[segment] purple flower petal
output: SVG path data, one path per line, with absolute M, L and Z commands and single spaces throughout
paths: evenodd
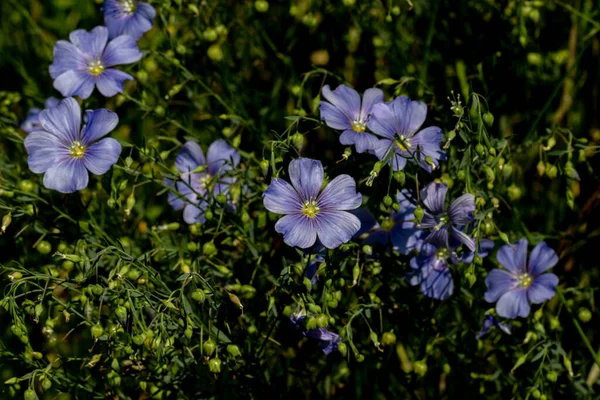
M 315 218 L 317 231 L 319 239 L 325 247 L 332 249 L 336 248 L 343 243 L 347 242 L 352 239 L 352 238 L 361 227 L 360 220 L 355 216 L 345 211 L 335 211 L 326 213 L 320 212 Z
M 397 123 L 396 124 L 396 133 L 408 136 L 413 136 L 419 129 L 425 120 L 427 113 L 427 107 L 424 103 L 417 101 L 412 101 L 407 97 L 403 96 L 399 96 L 392 101 L 391 105 L 395 114 Z
M 369 245 L 375 246 L 378 245 L 387 246 L 390 240 L 390 233 L 391 232 L 380 229 L 372 233 L 366 238 L 365 239 L 363 243 Z
M 87 99 L 93 91 L 95 83 L 94 76 L 87 71 L 88 70 L 83 71 L 69 70 L 58 76 L 54 81 L 53 86 L 57 90 L 64 96 L 77 96 L 83 99 Z
M 421 292 L 426 296 L 435 299 L 444 300 L 450 297 L 453 293 L 454 286 L 452 277 L 446 262 L 446 268 L 440 269 L 435 269 L 430 272 L 420 285 Z
M 551 268 L 555 266 L 558 262 L 558 257 L 556 253 L 552 248 L 548 247 L 545 242 L 541 242 L 534 248 L 530 255 L 529 264 L 528 270 L 531 275 L 535 277 L 541 274 Z
M 343 174 L 336 177 L 325 187 L 317 199 L 317 203 L 322 213 L 334 210 L 352 210 L 360 207 L 362 200 L 362 195 L 356 192 L 356 183 L 354 179 L 348 175 Z
M 534 279 L 533 283 L 527 288 L 527 294 L 529 301 L 535 304 L 539 304 L 554 297 L 559 280 L 557 276 L 551 273 L 546 273 L 548 274 L 543 274 Z
M 29 155 L 28 162 L 30 170 L 35 173 L 43 173 L 57 164 L 63 159 L 70 157 L 70 153 L 67 147 L 63 144 L 53 135 L 47 132 L 37 131 L 29 134 L 25 139 L 24 144 Z
M 52 108 L 57 106 L 60 104 L 60 100 L 52 96 L 48 98 L 47 98 L 45 102 L 45 108 Z
M 208 206 L 206 201 L 202 200 L 199 204 L 195 204 L 186 203 L 183 214 L 184 221 L 188 224 L 200 223 L 204 223 L 206 220 L 205 215 L 205 211 Z
M 210 146 L 207 154 L 208 170 L 210 174 L 214 176 L 222 174 L 226 171 L 238 165 L 240 161 L 240 154 L 225 141 L 221 139 L 213 142 Z
M 84 119 L 85 124 L 81 132 L 81 141 L 84 146 L 87 146 L 99 139 L 103 137 L 116 128 L 118 124 L 119 119 L 117 114 L 107 109 L 102 108 L 97 110 L 86 110 Z M 120 153 L 120 144 L 119 146 L 119 155 Z
M 390 233 L 390 237 L 393 248 L 401 254 L 407 255 L 414 250 L 419 250 L 420 245 L 423 243 L 424 231 L 416 228 L 406 228 L 402 227 L 402 224 L 396 224 L 392 229 Z
M 296 191 L 289 183 L 282 179 L 277 178 L 273 178 L 270 185 L 263 194 L 264 207 L 271 212 L 279 214 L 291 214 L 298 213 L 302 210 L 303 206 Z
M 360 207 L 353 210 L 347 211 L 354 215 L 360 220 L 361 226 L 360 230 L 355 234 L 354 238 L 361 236 L 361 235 L 370 231 L 378 226 L 378 225 L 373 215 L 365 208 Z
M 314 200 L 318 197 L 323 180 L 324 174 L 323 168 L 320 161 L 306 158 L 298 158 L 290 162 L 288 169 L 291 183 L 300 195 L 302 201 Z
M 496 305 L 496 311 L 499 316 L 513 319 L 519 316 L 524 318 L 528 316 L 530 311 L 530 307 L 527 296 L 527 291 L 523 288 L 519 288 L 517 289 L 511 290 L 501 296 Z
M 53 52 L 54 61 L 49 68 L 49 72 L 52 78 L 57 78 L 65 72 L 73 70 L 83 70 L 87 69 L 86 55 L 73 44 L 67 41 L 60 40 L 56 42 Z
M 96 83 L 97 87 L 101 94 L 107 97 L 111 97 L 119 93 L 123 92 L 124 84 L 125 80 L 133 80 L 132 76 L 126 73 L 116 69 L 105 69 L 96 79 Z
M 470 224 L 473 220 L 473 214 L 475 210 L 475 202 L 473 194 L 464 194 L 458 198 L 453 201 L 449 209 L 448 213 L 452 224 L 459 225 L 466 225 Z
M 88 33 L 86 30 L 82 29 L 75 30 L 70 33 L 69 38 L 72 43 L 84 53 L 92 55 L 100 55 L 105 48 L 108 38 L 108 29 L 103 26 L 97 26 Z
M 292 214 L 283 216 L 275 225 L 275 229 L 278 233 L 282 233 L 284 238 L 284 242 L 290 246 L 302 248 L 309 248 L 315 243 L 317 236 L 317 229 L 313 224 L 312 220 L 302 214 Z
M 484 295 L 485 300 L 491 303 L 495 302 L 504 294 L 516 287 L 518 283 L 514 275 L 505 270 L 499 269 L 492 269 L 488 274 L 485 280 L 488 290 Z
M 361 109 L 360 114 L 360 120 L 364 122 L 368 121 L 372 108 L 376 104 L 383 103 L 384 99 L 384 95 L 381 89 L 375 88 L 370 88 L 365 91 L 363 96 Z
M 91 173 L 98 175 L 102 175 L 108 171 L 112 165 L 114 165 L 118 160 L 121 150 L 121 146 L 119 142 L 112 138 L 105 138 L 95 143 L 91 144 L 85 151 L 83 158 L 82 158 L 85 166 Z
M 325 85 L 322 90 L 323 97 L 337 108 L 346 116 L 349 121 L 357 121 L 360 115 L 361 103 L 360 95 L 355 90 L 344 85 L 340 85 L 332 92 L 329 85 Z
M 142 58 L 142 53 L 139 49 L 135 39 L 131 36 L 127 35 L 122 35 L 111 40 L 106 47 L 102 55 L 102 63 L 105 68 L 108 68 L 113 66 L 133 63 L 138 61 Z
M 421 199 L 424 204 L 431 213 L 435 215 L 444 214 L 444 204 L 446 195 L 448 188 L 446 184 L 440 184 L 433 182 L 424 187 L 421 191 Z
M 352 129 L 352 122 L 348 117 L 332 104 L 324 101 L 319 102 L 320 106 L 320 110 L 321 120 L 325 121 L 326 125 L 334 129 L 345 130 Z
M 126 34 L 130 35 L 137 40 L 147 31 L 151 29 L 153 20 L 156 14 L 154 8 L 148 4 L 135 1 L 136 8 L 133 13 L 127 12 L 121 2 L 116 0 L 105 0 L 104 5 L 104 21 L 109 30 L 111 38 Z
M 178 155 L 175 160 L 175 165 L 178 170 L 182 173 L 188 173 L 194 170 L 201 165 L 206 165 L 206 161 L 203 152 L 201 148 L 196 142 L 192 141 L 187 141 L 182 147 Z
M 69 159 L 65 159 L 59 164 L 52 167 L 47 170 L 44 176 L 43 183 L 45 187 L 63 193 L 70 193 L 87 188 L 89 178 L 88 173 L 83 163 L 80 159 L 70 158 Z
M 440 147 L 443 134 L 440 128 L 433 126 L 424 129 L 411 138 L 411 145 L 420 158 L 421 162 L 420 163 L 421 167 L 431 173 L 432 168 L 431 165 L 425 162 L 425 157 L 428 156 L 432 158 L 434 164 L 438 169 L 439 165 L 438 160 L 442 160 L 446 159 L 446 154 Z
M 387 103 L 376 103 L 371 110 L 371 118 L 368 120 L 367 125 L 370 130 L 376 134 L 385 138 L 393 140 L 396 133 L 396 119 L 392 107 Z
M 424 211 L 424 214 L 419 225 L 419 227 L 423 229 L 427 229 L 432 228 L 438 225 L 439 223 L 437 219 L 427 211 Z
M 474 252 L 476 248 L 476 243 L 474 239 L 470 237 L 465 233 L 459 230 L 453 226 L 451 226 L 450 229 L 450 233 L 453 238 L 463 244 L 472 252 Z
M 68 147 L 75 141 L 79 140 L 81 123 L 81 110 L 79 104 L 72 98 L 66 98 L 56 107 L 50 109 L 46 109 L 41 112 L 39 117 L 42 128 L 46 131 L 56 136 L 61 143 Z
M 505 245 L 500 248 L 497 253 L 497 260 L 506 269 L 516 273 L 521 273 L 526 272 L 527 250 L 528 241 L 525 239 L 520 239 L 515 245 Z
M 186 203 L 182 197 L 170 191 L 168 194 L 168 201 L 172 208 L 176 211 L 183 209 Z M 176 187 L 175 186 L 173 180 L 166 178 L 164 178 L 162 182 L 172 188 Z
M 378 144 L 379 140 L 373 135 L 369 133 L 363 132 L 356 132 L 351 129 L 347 129 L 349 130 L 344 131 L 340 137 L 340 143 L 344 145 L 355 145 L 357 153 L 362 153 L 368 150 L 374 149 Z

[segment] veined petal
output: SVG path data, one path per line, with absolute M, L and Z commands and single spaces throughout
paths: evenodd
M 434 126 L 426 128 L 414 135 L 411 140 L 411 146 L 414 147 L 416 154 L 414 155 L 420 158 L 420 166 L 429 172 L 433 171 L 431 165 L 425 161 L 425 157 L 430 156 L 436 168 L 439 168 L 439 160 L 446 160 L 446 154 L 440 147 L 443 134 L 440 128 Z
M 91 55 L 95 56 L 101 54 L 105 47 L 108 39 L 108 29 L 103 26 L 97 26 L 88 33 L 85 29 L 79 29 L 71 32 L 69 36 L 70 41 L 85 54 Z
M 376 104 L 383 103 L 384 99 L 384 95 L 382 90 L 377 88 L 371 88 L 364 91 L 362 102 L 360 114 L 360 120 L 365 122 L 369 119 L 372 107 Z
M 205 211 L 208 206 L 207 201 L 201 200 L 199 204 L 195 204 L 187 203 L 184 208 L 183 216 L 184 220 L 187 224 L 202 223 L 206 221 L 205 215 Z
M 221 175 L 226 171 L 236 167 L 240 161 L 240 154 L 228 144 L 225 140 L 220 139 L 213 142 L 209 147 L 207 155 L 208 170 L 210 174 L 214 176 Z
M 452 202 L 448 213 L 452 224 L 459 225 L 466 225 L 470 224 L 473 220 L 473 214 L 475 210 L 475 202 L 473 194 L 464 194 Z
M 519 316 L 524 318 L 528 316 L 530 311 L 530 307 L 527 296 L 526 290 L 522 288 L 511 290 L 510 291 L 501 296 L 496 305 L 496 311 L 499 316 L 513 319 Z
M 505 245 L 500 248 L 497 253 L 497 259 L 500 264 L 509 271 L 521 273 L 526 272 L 527 250 L 528 241 L 524 238 L 512 245 Z
M 328 184 L 318 197 L 317 203 L 322 213 L 333 210 L 352 210 L 360 207 L 362 200 L 362 195 L 356 192 L 356 183 L 354 179 L 348 175 L 343 174 L 338 176 Z
M 336 248 L 343 243 L 347 242 L 352 239 L 352 238 L 361 227 L 360 220 L 355 216 L 345 211 L 334 211 L 332 212 L 320 212 L 315 218 L 318 237 L 325 247 L 332 249 Z
M 53 52 L 54 61 L 49 68 L 49 72 L 52 78 L 56 78 L 67 71 L 74 70 L 87 69 L 86 57 L 84 53 L 73 44 L 64 40 L 60 40 L 56 42 Z
M 351 120 L 342 112 L 336 107 L 332 104 L 324 101 L 320 101 L 320 110 L 321 120 L 325 121 L 328 126 L 334 129 L 345 130 L 352 129 Z
M 311 247 L 315 243 L 317 236 L 317 229 L 311 219 L 302 214 L 290 214 L 279 219 L 275 225 L 275 230 L 279 233 L 283 233 L 284 242 L 290 246 L 295 247 L 303 248 L 303 249 Z
M 175 160 L 175 165 L 178 170 L 182 173 L 188 173 L 194 170 L 201 165 L 206 165 L 206 161 L 202 150 L 200 146 L 196 142 L 192 141 L 187 141 L 182 147 L 180 151 Z
M 425 239 L 425 241 L 439 245 L 439 246 L 449 248 L 448 239 L 448 231 L 445 226 L 438 229 L 433 229 L 429 235 Z
M 432 228 L 438 225 L 439 223 L 437 219 L 427 211 L 424 211 L 424 214 L 419 225 L 419 227 L 423 229 L 427 229 Z
M 80 159 L 70 158 L 63 161 L 59 164 L 52 167 L 47 170 L 44 176 L 43 183 L 45 187 L 63 193 L 70 193 L 87 188 L 89 178 L 88 173 L 83 163 Z
M 99 139 L 103 137 L 116 128 L 118 124 L 119 119 L 117 114 L 107 109 L 102 108 L 97 110 L 86 110 L 84 119 L 85 124 L 81 132 L 81 141 L 84 146 L 87 146 Z
M 95 143 L 91 144 L 85 151 L 83 158 L 82 158 L 85 166 L 89 171 L 96 175 L 102 175 L 108 171 L 112 165 L 113 165 L 117 162 L 122 149 L 120 143 L 116 140 L 112 138 L 105 138 Z
M 376 103 L 371 109 L 371 116 L 367 122 L 368 128 L 373 132 L 378 135 L 388 139 L 393 140 L 396 133 L 396 125 L 395 116 L 392 108 L 389 103 Z
M 29 155 L 28 162 L 30 170 L 35 173 L 44 173 L 50 168 L 58 164 L 61 160 L 70 158 L 70 154 L 68 149 L 65 145 L 61 143 L 57 137 L 47 132 L 41 131 L 36 131 L 29 134 L 23 141 Z
M 516 287 L 518 283 L 514 275 L 507 271 L 502 269 L 494 269 L 489 271 L 485 280 L 488 290 L 484 295 L 485 301 L 492 303 L 497 301 L 502 295 Z
M 77 96 L 83 99 L 87 99 L 93 92 L 95 84 L 94 76 L 86 70 L 81 71 L 69 70 L 58 76 L 53 83 L 54 88 L 58 90 L 62 95 L 67 97 L 72 96 Z
M 106 47 L 101 57 L 103 66 L 106 68 L 118 65 L 128 64 L 136 62 L 140 60 L 142 56 L 142 52 L 139 49 L 136 41 L 132 36 L 126 35 L 121 35 L 111 40 Z
M 67 147 L 80 138 L 81 118 L 81 110 L 79 105 L 75 99 L 71 98 L 67 98 L 61 101 L 59 105 L 53 108 L 43 110 L 39 116 L 41 125 L 44 130 L 56 136 L 61 143 Z
M 359 119 L 361 106 L 361 102 L 360 95 L 353 89 L 344 85 L 340 85 L 332 92 L 329 85 L 325 85 L 322 90 L 322 93 L 325 99 L 331 103 L 345 115 L 349 121 L 355 121 Z
M 453 293 L 454 286 L 453 283 L 453 279 L 449 268 L 447 267 L 443 269 L 433 269 L 420 284 L 421 292 L 426 296 L 435 299 L 444 300 L 450 297 Z
M 132 76 L 126 73 L 116 69 L 105 69 L 102 74 L 96 77 L 96 84 L 100 93 L 106 97 L 111 97 L 123 91 L 124 85 L 125 80 L 133 80 Z
M 271 212 L 279 214 L 292 214 L 301 212 L 303 206 L 296 191 L 289 183 L 282 179 L 277 178 L 273 178 L 270 185 L 263 194 L 263 200 L 265 208 Z
M 426 187 L 421 190 L 421 199 L 427 208 L 431 213 L 435 215 L 439 215 L 444 213 L 444 207 L 445 199 L 448 188 L 446 184 L 439 184 L 434 182 L 430 182 Z
M 181 196 L 171 191 L 169 191 L 168 196 L 168 202 L 172 207 L 176 211 L 180 210 L 184 207 L 185 203 L 185 202 Z M 176 188 L 175 187 L 173 180 L 164 177 L 163 182 L 166 186 L 167 185 L 172 188 Z
M 392 229 L 390 233 L 391 242 L 394 249 L 398 251 L 401 254 L 408 255 L 413 250 L 419 250 L 420 244 L 423 244 L 424 231 L 416 228 L 403 228 L 401 224 L 396 224 Z
M 535 277 L 541 274 L 551 268 L 555 266 L 558 262 L 558 257 L 555 251 L 551 248 L 544 242 L 541 242 L 534 248 L 530 255 L 529 264 L 528 269 L 530 274 Z
M 539 304 L 554 297 L 559 280 L 555 274 L 550 273 L 546 273 L 541 275 L 534 279 L 533 283 L 527 288 L 527 294 L 529 301 L 535 304 Z
M 324 173 L 321 161 L 305 158 L 298 158 L 290 162 L 288 169 L 291 183 L 300 195 L 302 201 L 316 200 L 319 194 L 323 181 Z
M 378 144 L 379 140 L 373 135 L 369 133 L 365 132 L 356 132 L 351 129 L 347 129 L 349 130 L 344 131 L 340 137 L 340 143 L 346 145 L 355 145 L 356 150 L 358 153 L 362 153 L 368 150 L 374 149 Z
M 395 115 L 397 123 L 396 124 L 397 128 L 396 133 L 405 135 L 411 137 L 417 132 L 425 120 L 427 113 L 427 106 L 423 103 L 419 101 L 413 101 L 405 96 L 399 96 L 392 101 L 391 105 Z
M 458 241 L 463 244 L 472 252 L 474 252 L 476 248 L 476 243 L 474 239 L 469 236 L 465 233 L 459 230 L 453 226 L 451 226 L 450 229 L 451 236 Z
M 349 212 L 357 217 L 361 223 L 361 227 L 359 231 L 355 234 L 355 238 L 376 228 L 378 225 L 373 215 L 365 208 L 360 207 L 353 210 L 349 210 Z

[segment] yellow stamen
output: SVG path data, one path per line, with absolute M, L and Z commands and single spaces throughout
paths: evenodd
M 123 7 L 125 12 L 130 13 L 134 13 L 136 9 L 136 6 L 135 1 L 131 0 L 122 0 Z
M 403 135 L 401 135 L 399 139 L 400 140 L 396 140 L 396 144 L 398 148 L 402 151 L 407 151 L 411 148 L 410 139 Z
M 356 132 L 360 133 L 365 132 L 366 128 L 366 124 L 362 121 L 361 120 L 357 120 L 357 121 L 352 122 L 352 129 Z
M 71 144 L 70 149 L 71 156 L 74 158 L 80 158 L 84 156 L 85 152 L 85 147 L 78 141 L 76 141 Z
M 525 273 L 520 275 L 519 274 L 518 280 L 519 278 L 519 285 L 526 288 L 530 286 L 533 282 L 533 280 L 532 276 L 527 273 Z
M 303 214 L 312 219 L 313 218 L 318 214 L 320 209 L 319 208 L 316 202 L 317 201 L 312 200 L 310 201 L 306 201 L 303 206 L 302 213 Z
M 90 62 L 90 63 L 88 67 L 89 72 L 94 75 L 99 75 L 103 72 L 104 68 L 104 67 L 100 61 L 98 60 L 97 60 Z

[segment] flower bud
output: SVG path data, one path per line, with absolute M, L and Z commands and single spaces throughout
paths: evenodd
M 212 355 L 216 349 L 216 345 L 209 337 L 209 339 L 205 341 L 202 345 L 203 353 L 207 355 L 208 356 Z
M 264 13 L 267 12 L 269 9 L 269 4 L 267 1 L 263 0 L 258 0 L 254 2 L 254 6 L 257 12 Z
M 218 252 L 215 245 L 213 241 L 209 241 L 209 242 L 204 243 L 203 248 L 203 253 L 204 255 L 209 257 L 216 254 Z
M 6 230 L 11 223 L 12 221 L 12 217 L 10 213 L 6 214 L 5 214 L 2 219 L 2 223 L 0 231 L 0 235 L 4 234 L 6 231 Z
M 34 389 L 30 388 L 28 388 L 24 393 L 24 400 L 39 400 L 39 399 Z
M 208 57 L 213 61 L 217 62 L 221 61 L 224 57 L 224 54 L 222 48 L 217 44 L 213 44 L 208 48 L 207 53 Z
M 267 176 L 268 175 L 269 165 L 270 164 L 268 160 L 264 159 L 260 161 L 260 167 L 263 173 L 263 175 Z
M 558 375 L 556 371 L 549 371 L 546 375 L 547 380 L 551 382 L 556 382 L 558 378 Z
M 208 361 L 208 363 L 210 372 L 217 374 L 221 372 L 221 364 L 222 364 L 221 360 L 217 358 L 214 358 Z
M 227 351 L 233 358 L 241 356 L 241 352 L 238 346 L 233 344 L 229 344 L 228 346 L 227 344 Z
M 391 331 L 383 333 L 381 343 L 384 346 L 390 346 L 395 344 L 396 342 L 396 336 L 393 331 Z
M 578 313 L 578 317 L 581 322 L 586 323 L 590 321 L 592 317 L 592 314 L 589 309 L 583 307 L 579 309 Z
M 91 331 L 92 336 L 94 339 L 98 339 L 104 332 L 103 326 L 99 324 L 95 324 L 97 325 L 92 326 Z
M 492 113 L 488 112 L 486 112 L 483 116 L 484 123 L 489 127 L 491 127 L 492 126 L 494 121 L 494 117 Z
M 316 317 L 316 323 L 318 328 L 326 328 L 328 325 L 329 318 L 325 314 L 321 314 Z
M 418 375 L 422 377 L 426 374 L 427 370 L 427 364 L 425 360 L 418 360 L 413 363 L 413 371 Z
M 340 343 L 338 346 L 338 350 L 343 357 L 346 357 L 347 353 L 347 345 L 344 343 Z
M 395 171 L 393 175 L 394 178 L 402 187 L 405 183 L 406 179 L 406 175 L 404 171 Z
M 423 217 L 424 213 L 424 211 L 420 205 L 418 205 L 414 211 L 414 216 L 417 223 L 420 223 Z

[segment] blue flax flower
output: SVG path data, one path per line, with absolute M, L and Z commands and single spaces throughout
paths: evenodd
M 292 184 L 278 178 L 273 179 L 263 195 L 265 208 L 273 213 L 286 215 L 275 224 L 275 230 L 283 234 L 285 242 L 291 246 L 296 246 L 304 249 L 313 246 L 318 238 L 325 247 L 332 249 L 350 240 L 361 228 L 361 223 L 358 217 L 347 211 L 360 207 L 362 200 L 362 195 L 356 192 L 356 182 L 348 175 L 340 175 L 334 179 L 321 191 L 324 175 L 323 167 L 320 161 L 306 158 L 298 158 L 289 163 L 289 176 Z
M 473 261 L 473 253 L 467 253 L 462 256 L 458 256 L 456 247 L 447 248 L 428 243 L 422 244 L 419 254 L 410 260 L 410 264 L 412 272 L 407 275 L 407 279 L 410 285 L 415 286 L 419 285 L 421 291 L 425 296 L 436 299 L 444 300 L 452 295 L 454 288 L 454 284 L 449 265 L 449 261 L 456 266 L 461 262 L 468 264 Z M 493 242 L 483 238 L 480 242 L 480 248 L 477 254 L 482 258 L 488 255 L 489 251 L 493 248 Z
M 152 28 L 152 23 L 156 13 L 155 9 L 151 5 L 135 0 L 105 0 L 103 9 L 104 15 L 104 22 L 109 32 L 110 38 L 114 38 L 121 35 L 128 35 L 137 40 L 146 32 Z
M 398 213 L 392 210 L 391 216 L 383 221 L 377 230 L 371 233 L 365 240 L 365 244 L 387 246 L 390 242 L 393 249 L 402 254 L 406 255 L 415 250 L 419 251 L 423 243 L 424 231 L 417 228 L 414 219 L 414 212 L 416 207 L 408 198 L 409 194 L 408 190 L 404 189 L 396 195 L 400 206 Z
M 321 119 L 325 121 L 328 126 L 334 129 L 344 130 L 340 137 L 340 143 L 346 145 L 355 145 L 357 153 L 361 153 L 365 151 L 374 149 L 378 142 L 377 137 L 370 133 L 366 132 L 367 125 L 372 107 L 378 103 L 382 103 L 384 99 L 383 92 L 379 89 L 375 88 L 367 89 L 364 94 L 361 105 L 361 97 L 355 90 L 344 85 L 340 85 L 333 92 L 326 84 L 322 90 L 323 96 L 328 101 L 321 101 L 320 105 Z
M 432 182 L 421 190 L 421 198 L 426 208 L 424 215 L 420 224 L 420 228 L 432 228 L 433 230 L 425 240 L 431 242 L 436 243 L 442 246 L 450 247 L 449 237 L 462 243 L 471 251 L 475 251 L 475 241 L 471 238 L 459 228 L 470 224 L 473 220 L 473 213 L 475 210 L 475 203 L 473 194 L 465 194 L 454 200 L 446 213 L 445 208 L 445 200 L 448 188 L 447 185 Z
M 215 195 L 227 193 L 229 185 L 234 182 L 234 178 L 225 176 L 226 172 L 237 166 L 240 161 L 240 155 L 223 140 L 217 140 L 210 145 L 206 159 L 200 146 L 195 141 L 189 141 L 185 143 L 175 160 L 175 165 L 181 174 L 181 180 L 174 185 L 172 180 L 164 179 L 165 183 L 172 187 L 174 186 L 179 194 L 169 193 L 168 201 L 175 210 L 184 209 L 183 213 L 184 221 L 189 224 L 205 222 L 205 211 L 208 206 L 206 197 L 210 194 Z
M 496 302 L 496 311 L 499 316 L 506 318 L 527 317 L 530 311 L 530 303 L 539 304 L 554 297 L 558 283 L 558 277 L 553 273 L 543 273 L 558 263 L 558 257 L 555 251 L 547 246 L 545 242 L 539 243 L 533 250 L 527 264 L 527 252 L 528 240 L 520 239 L 515 245 L 503 245 L 498 251 L 497 256 L 498 263 L 505 269 L 495 269 L 489 272 L 485 280 L 488 290 L 485 294 L 485 300 L 491 303 Z
M 118 141 L 112 138 L 106 138 L 99 140 L 113 130 L 118 125 L 118 118 L 117 114 L 106 109 L 90 110 L 85 111 L 85 125 L 81 128 L 81 108 L 74 98 L 66 98 L 55 107 L 41 111 L 39 115 L 40 127 L 27 136 L 24 143 L 29 155 L 28 161 L 30 170 L 36 173 L 45 173 L 43 183 L 46 188 L 51 189 L 64 193 L 71 193 L 85 188 L 88 184 L 88 170 L 94 174 L 101 175 L 107 172 L 117 161 L 121 152 L 121 146 Z
M 394 171 L 401 170 L 405 167 L 407 160 L 414 157 L 422 168 L 429 172 L 434 168 L 439 167 L 439 160 L 446 160 L 446 154 L 440 147 L 441 140 L 443 135 L 439 127 L 434 126 L 419 130 L 424 122 L 427 114 L 427 107 L 423 102 L 413 101 L 404 96 L 399 96 L 391 102 L 375 104 L 371 111 L 371 117 L 366 124 L 372 132 L 383 137 L 374 148 L 376 155 L 381 161 L 389 157 Z M 425 156 L 431 157 L 430 163 L 426 161 Z M 389 152 L 393 152 L 390 157 Z
M 494 317 L 488 314 L 484 318 L 482 330 L 476 335 L 476 339 L 481 339 L 492 327 L 496 327 L 501 330 L 505 333 L 511 335 L 511 327 L 500 322 Z
M 26 118 L 21 125 L 21 129 L 27 133 L 30 133 L 34 131 L 39 129 L 41 126 L 39 119 L 39 115 L 42 110 L 38 108 L 31 108 L 28 113 Z M 52 108 L 56 106 L 60 103 L 60 100 L 54 97 L 49 97 L 45 102 L 45 108 L 47 109 Z
M 63 96 L 78 96 L 83 99 L 89 98 L 95 85 L 103 96 L 110 97 L 123 91 L 124 81 L 134 79 L 131 75 L 113 68 L 114 66 L 136 62 L 142 57 L 134 38 L 127 35 L 119 36 L 108 42 L 108 29 L 102 26 L 97 26 L 89 32 L 82 30 L 76 30 L 70 33 L 70 42 L 60 39 L 54 46 L 54 62 L 50 66 L 49 70 L 51 77 L 55 79 L 54 86 Z
M 297 330 L 303 329 L 302 335 L 311 339 L 319 341 L 319 345 L 325 354 L 328 355 L 338 349 L 339 345 L 342 341 L 341 337 L 337 334 L 329 331 L 325 328 L 318 328 L 307 330 L 304 329 L 302 323 L 306 316 L 291 314 L 290 320 Z

